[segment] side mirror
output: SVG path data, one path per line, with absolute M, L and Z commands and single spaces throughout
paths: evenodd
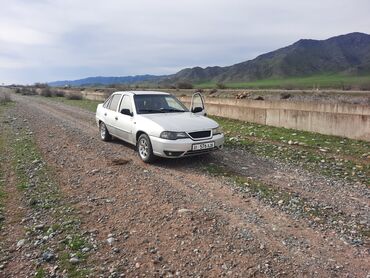
M 198 113 L 203 111 L 203 108 L 201 107 L 196 107 L 192 109 L 192 113 Z
M 119 112 L 122 114 L 130 116 L 133 116 L 133 113 L 128 109 L 123 109 Z

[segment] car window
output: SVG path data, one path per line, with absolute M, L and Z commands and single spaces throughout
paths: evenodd
M 119 101 L 121 97 L 121 95 L 119 94 L 115 95 L 113 95 L 111 102 L 109 106 L 109 109 L 115 111 L 116 111 L 119 103 Z
M 112 97 L 110 97 L 104 102 L 103 106 L 104 108 L 108 108 L 110 103 L 112 99 Z
M 136 112 L 139 114 L 160 113 L 186 112 L 189 111 L 178 99 L 171 95 L 159 95 L 149 94 L 147 95 L 135 95 L 134 98 L 136 108 Z
M 128 95 L 124 95 L 122 100 L 121 103 L 119 111 L 122 111 L 122 109 L 129 109 L 130 112 L 132 112 L 131 100 L 129 96 Z

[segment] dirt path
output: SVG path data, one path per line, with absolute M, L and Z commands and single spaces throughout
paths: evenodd
M 334 276 L 365 277 L 370 271 L 368 246 L 366 241 L 359 244 L 349 244 L 342 234 L 329 227 L 313 225 L 311 221 L 299 215 L 290 213 L 275 204 L 270 204 L 252 195 L 243 193 L 227 179 L 208 175 L 201 169 L 211 163 L 224 166 L 244 176 L 255 177 L 280 190 L 292 192 L 300 197 L 312 200 L 332 209 L 340 209 L 348 219 L 353 219 L 353 225 L 369 225 L 369 193 L 363 185 L 353 185 L 331 180 L 291 167 L 235 150 L 230 150 L 204 158 L 192 158 L 180 160 L 163 160 L 154 165 L 143 164 L 137 157 L 132 147 L 120 142 L 104 143 L 99 140 L 92 113 L 40 98 L 17 96 L 17 106 L 10 112 L 21 120 L 27 119 L 45 159 L 55 170 L 62 190 L 80 214 L 82 221 L 81 228 L 96 240 L 96 245 L 88 260 L 92 267 L 92 274 L 115 277 L 124 274 L 128 276 L 218 276 L 247 277 L 251 276 L 324 277 Z M 112 162 L 117 158 L 129 161 L 122 165 L 116 165 Z

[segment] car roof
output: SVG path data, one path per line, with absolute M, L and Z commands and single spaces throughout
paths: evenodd
M 149 94 L 158 95 L 168 95 L 170 94 L 166 92 L 154 91 L 118 91 L 113 93 L 114 94 L 121 94 L 123 93 L 133 95 L 151 95 Z

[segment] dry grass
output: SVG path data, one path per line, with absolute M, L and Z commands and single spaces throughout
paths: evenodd
M 3 105 L 7 103 L 11 102 L 11 98 L 9 93 L 1 93 L 0 96 L 0 105 Z

